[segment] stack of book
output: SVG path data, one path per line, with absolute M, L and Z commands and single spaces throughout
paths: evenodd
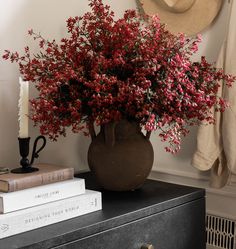
M 11 173 L 0 175 L 0 239 L 13 235 L 28 231 L 45 226 L 59 222 L 79 216 L 102 209 L 101 198 L 101 193 L 99 192 L 85 189 L 85 183 L 84 179 L 74 178 L 74 169 L 45 164 L 37 165 L 40 171 L 26 174 L 15 174 Z

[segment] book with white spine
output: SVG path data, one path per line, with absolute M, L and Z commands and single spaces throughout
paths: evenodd
M 18 191 L 6 193 L 0 192 L 0 213 L 6 213 L 18 210 L 35 206 L 62 199 L 71 197 L 76 195 L 85 194 L 85 183 L 84 179 L 78 178 L 67 180 L 60 182 L 53 183 L 49 184 Z
M 80 195 L 65 199 L 25 209 L 5 214 L 0 214 L 0 239 L 45 226 L 56 223 L 73 218 L 96 211 L 101 210 L 102 206 L 101 192 L 89 190 L 86 190 L 85 194 Z

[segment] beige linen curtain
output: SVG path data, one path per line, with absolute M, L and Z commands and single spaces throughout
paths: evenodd
M 227 99 L 230 103 L 230 107 L 223 113 L 215 112 L 214 114 L 216 121 L 216 125 L 206 125 L 202 124 L 199 128 L 197 138 L 197 148 L 192 160 L 192 165 L 200 170 L 211 170 L 210 186 L 218 188 L 224 187 L 227 183 L 231 174 L 236 174 L 236 82 L 231 89 L 224 86 L 224 82 L 221 82 L 221 87 L 218 94 Z M 236 75 L 236 0 L 231 0 L 231 8 L 227 35 L 221 49 L 217 63 L 217 67 L 220 67 L 224 69 L 225 73 Z

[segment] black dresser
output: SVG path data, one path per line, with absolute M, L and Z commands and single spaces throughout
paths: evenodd
M 50 248 L 57 249 L 141 249 L 205 249 L 205 191 L 201 189 L 172 184 L 151 180 L 147 180 L 142 188 L 135 191 L 119 193 L 102 191 L 103 205 L 103 210 L 99 211 L 55 224 L 17 235 L 0 240 L 0 249 L 26 248 L 35 249 L 46 249 Z M 96 185 L 91 175 L 87 173 L 78 176 L 85 178 L 87 188 L 100 190 Z

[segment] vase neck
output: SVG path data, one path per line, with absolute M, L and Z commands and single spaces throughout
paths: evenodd
M 115 142 L 118 141 L 128 139 L 131 137 L 133 137 L 142 134 L 141 131 L 141 129 L 138 123 L 133 121 L 129 121 L 124 119 L 121 120 L 116 122 L 112 122 L 105 124 L 101 126 L 101 133 L 104 134 L 105 143 L 109 146 L 114 146 Z

